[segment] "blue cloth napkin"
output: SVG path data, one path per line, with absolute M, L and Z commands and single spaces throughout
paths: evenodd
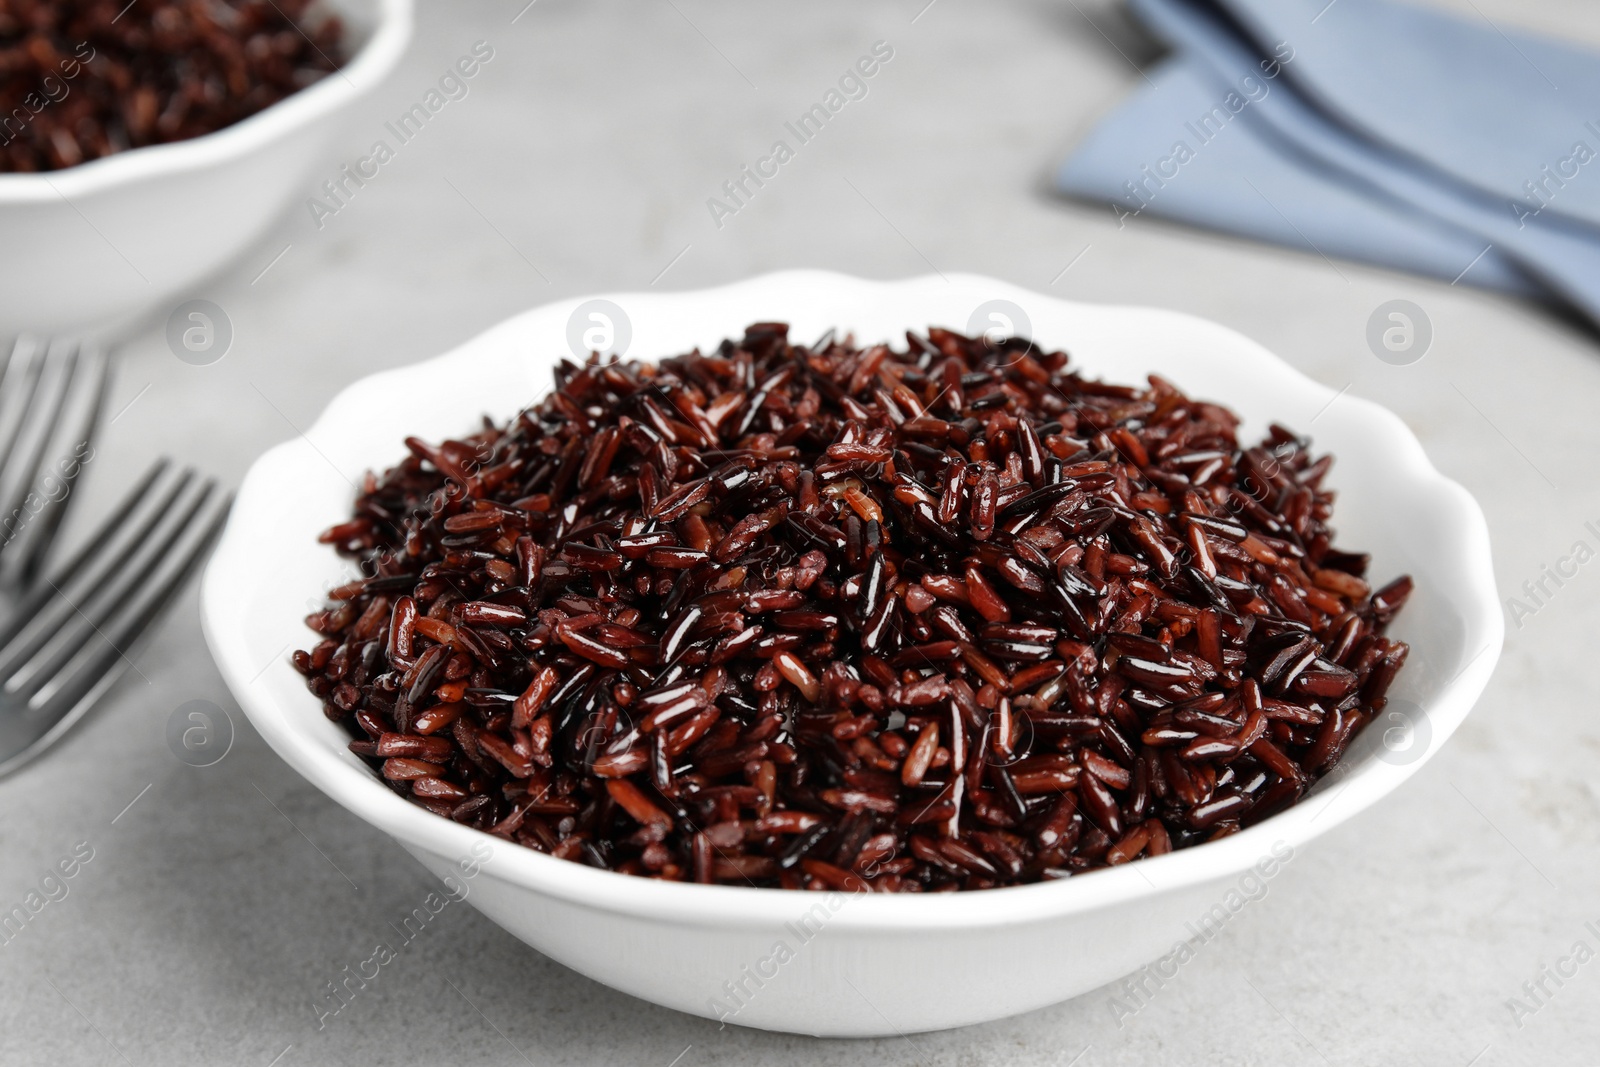
M 1129 0 L 1134 13 L 1174 50 L 1121 107 L 1096 127 L 1060 169 L 1056 181 L 1063 192 L 1107 203 L 1120 221 L 1147 214 L 1503 291 L 1561 299 L 1600 324 L 1600 58 L 1551 41 L 1384 0 Z

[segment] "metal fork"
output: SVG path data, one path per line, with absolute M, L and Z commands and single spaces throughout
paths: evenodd
M 74 497 L 74 483 L 93 455 L 91 439 L 98 420 L 110 375 L 106 352 L 71 340 L 43 341 L 25 337 L 16 341 L 0 365 L 0 586 L 14 590 L 29 585 L 37 576 L 42 561 Z
M 127 669 L 139 670 L 133 660 L 160 614 L 183 585 L 221 529 L 232 499 L 216 482 L 162 460 L 155 463 L 73 557 L 15 603 L 15 612 L 0 628 L 0 776 L 11 772 L 47 749 L 69 731 Z

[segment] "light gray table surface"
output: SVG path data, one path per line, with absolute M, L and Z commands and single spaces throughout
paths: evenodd
M 1060 201 L 1043 190 L 1047 168 L 1138 80 L 1152 50 L 1104 0 L 716 5 L 695 0 L 592 4 L 476 1 L 421 5 L 417 36 L 400 70 L 353 122 L 340 159 L 351 162 L 474 41 L 489 40 L 495 57 L 456 100 L 319 231 L 303 202 L 202 294 L 224 308 L 236 333 L 231 352 L 211 367 L 186 366 L 164 344 L 162 307 L 125 339 L 106 426 L 67 537 L 84 529 L 154 455 L 172 454 L 235 483 L 259 452 L 308 425 L 337 390 L 368 373 L 434 355 L 527 306 L 595 290 L 696 288 L 783 267 L 818 266 L 883 279 L 951 269 L 984 273 L 1065 298 L 1174 307 L 1246 332 L 1315 379 L 1391 406 L 1416 431 L 1436 465 L 1474 492 L 1488 514 L 1502 594 L 1509 595 L 1599 523 L 1600 341 L 1551 311 L 1467 289 L 1138 219 L 1119 229 L 1108 210 Z M 1587 962 L 1528 1015 L 1507 1005 L 1580 940 L 1600 945 L 1600 788 L 1596 653 L 1600 564 L 1589 563 L 1532 617 L 1511 628 L 1499 669 L 1474 714 L 1443 751 L 1387 801 L 1319 839 L 1137 1016 L 1118 1025 L 1106 990 L 1003 1022 L 905 1039 L 822 1041 L 718 1026 L 616 994 L 541 957 L 468 908 L 450 909 L 361 999 L 319 1031 L 311 1004 L 323 984 L 410 909 L 432 881 L 397 845 L 317 792 L 266 748 L 232 702 L 204 646 L 191 588 L 98 714 L 45 759 L 0 783 L 0 911 L 20 902 L 81 841 L 94 855 L 21 933 L 0 946 L 0 1062 L 7 1064 L 190 1064 L 475 1063 L 707 1065 L 1294 1063 L 1591 1064 L 1600 1060 L 1600 962 Z M 880 38 L 895 52 L 869 89 L 719 230 L 704 203 Z M 1368 315 L 1392 297 L 1416 301 L 1434 323 L 1433 351 L 1411 367 L 1380 363 L 1363 339 Z M 180 763 L 165 740 L 172 711 L 192 699 L 228 708 L 239 733 L 226 759 L 206 769 Z M 1600 44 L 1600 9 L 1582 0 L 1455 0 L 1450 7 Z

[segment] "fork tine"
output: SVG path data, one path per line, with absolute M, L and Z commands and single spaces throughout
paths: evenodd
M 3 358 L 0 358 L 0 398 L 6 397 L 8 390 L 16 388 L 15 381 L 16 367 L 22 360 L 21 353 L 33 343 L 25 336 L 19 336 L 12 339 L 10 347 L 4 350 Z
M 54 427 L 67 374 L 77 357 L 77 345 L 72 341 L 40 342 L 33 354 L 29 379 L 31 390 L 29 401 L 21 414 L 5 463 L 9 473 L 14 471 L 25 476 L 20 479 L 24 486 L 30 482 L 36 456 L 45 444 L 50 430 Z
M 24 707 L 0 719 L 0 776 L 7 774 L 48 749 L 82 719 L 128 668 L 153 631 L 153 624 L 182 587 L 223 528 L 232 498 L 207 482 L 205 496 L 208 505 L 143 584 L 135 597 L 107 624 L 107 632 L 96 632 Z
M 30 401 L 22 415 L 4 465 L 4 477 L 0 479 L 0 520 L 10 525 L 24 517 L 23 506 L 27 496 L 35 490 L 52 440 L 61 425 L 62 411 L 71 395 L 71 383 L 77 372 L 80 348 L 74 341 L 58 341 L 41 350 L 37 362 L 39 367 Z M 1 547 L 10 545 L 9 536 Z
M 185 483 L 181 481 L 169 487 L 158 508 L 147 508 L 147 513 L 139 516 L 140 508 L 155 496 L 157 483 L 171 464 L 163 457 L 155 462 L 71 559 L 58 568 L 52 581 L 43 584 L 27 596 L 0 631 L 0 664 L 17 657 L 11 648 L 19 638 L 36 642 L 42 630 L 46 638 L 53 628 L 47 625 L 47 605 L 56 595 L 56 587 L 75 589 L 78 585 L 96 582 L 124 555 L 123 544 L 130 540 L 142 539 L 146 531 Z
M 44 354 L 39 343 L 26 336 L 17 339 L 0 375 L 0 476 L 9 470 L 14 446 L 26 420 L 41 375 Z
M 156 566 L 146 569 L 136 590 L 99 626 L 88 632 L 73 654 L 30 699 L 30 706 L 48 717 L 57 709 L 65 709 L 68 718 L 81 714 L 108 683 L 129 667 L 156 619 L 180 590 L 222 530 L 233 499 L 213 481 L 206 480 L 197 506 L 177 537 L 166 545 Z
M 16 561 L 5 561 L 5 573 L 0 574 L 0 581 L 26 588 L 36 580 L 54 538 L 74 500 L 76 482 L 93 453 L 90 449 L 111 378 L 109 357 L 104 350 L 94 347 L 79 352 L 63 396 L 64 430 L 53 434 L 49 452 L 41 456 L 41 465 L 53 460 L 59 464 L 71 461 L 71 471 L 64 468 L 57 475 L 62 487 L 62 496 L 52 499 L 48 497 L 45 506 L 23 530 L 19 544 L 12 548 Z
M 99 580 L 70 581 L 64 586 L 51 583 L 57 595 L 39 614 L 42 626 L 29 625 L 5 650 L 0 665 L 0 689 L 7 698 L 34 691 L 44 684 L 139 587 L 179 540 L 215 485 L 210 482 L 198 483 L 193 470 L 180 471 L 176 500 L 169 499 L 149 510 L 155 520 L 146 524 L 143 536 L 123 542 L 122 550 L 106 565 L 103 559 Z
M 13 572 L 13 545 L 45 508 L 37 502 L 43 497 L 38 491 L 39 476 L 51 436 L 60 423 L 61 407 L 68 394 L 68 386 L 76 362 L 77 348 L 58 345 L 40 347 L 32 362 L 36 369 L 26 380 L 22 411 L 17 412 L 4 458 L 0 463 L 0 563 L 4 564 L 5 578 L 9 580 Z

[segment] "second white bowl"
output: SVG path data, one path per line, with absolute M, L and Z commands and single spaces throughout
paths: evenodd
M 21 333 L 80 333 L 110 326 L 179 296 L 248 248 L 295 197 L 316 194 L 313 178 L 342 127 L 343 113 L 384 79 L 403 53 L 411 32 L 411 0 L 330 0 L 328 7 L 344 20 L 352 57 L 344 68 L 241 122 L 192 140 L 139 148 L 58 171 L 33 174 L 0 173 L 0 337 Z

